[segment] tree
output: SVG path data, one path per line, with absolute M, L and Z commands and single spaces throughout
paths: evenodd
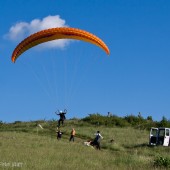
M 167 118 L 164 116 L 163 116 L 161 121 L 160 122 L 160 127 L 167 127 L 169 123 L 168 122 Z

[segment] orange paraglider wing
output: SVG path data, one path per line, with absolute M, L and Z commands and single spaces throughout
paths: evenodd
M 25 39 L 20 43 L 17 46 L 13 52 L 11 59 L 12 59 L 12 62 L 15 62 L 18 57 L 27 50 L 37 45 L 48 41 L 60 39 L 71 39 L 82 40 L 96 45 L 103 49 L 109 56 L 110 52 L 107 46 L 101 39 L 94 35 L 86 31 L 74 28 L 62 27 L 56 27 L 58 28 L 53 28 L 40 31 L 31 35 Z

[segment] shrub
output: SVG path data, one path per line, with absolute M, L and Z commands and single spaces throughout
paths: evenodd
M 123 118 L 119 117 L 115 115 L 109 116 L 111 117 L 105 116 L 103 116 L 97 113 L 98 114 L 89 114 L 89 116 L 82 119 L 85 122 L 87 122 L 94 125 L 103 125 L 109 127 L 114 127 L 116 126 L 121 127 L 125 127 L 129 126 L 129 123 Z
M 131 115 L 124 116 L 126 117 L 124 118 L 127 122 L 133 126 L 135 126 L 143 124 L 145 121 L 146 123 L 146 120 L 142 118 L 141 114 L 137 115 L 139 116 Z
M 4 124 L 2 123 L 4 122 L 0 121 L 0 127 Z
M 12 124 L 21 124 L 23 122 L 21 121 L 16 121 Z
M 154 166 L 159 167 L 170 168 L 170 158 L 169 160 L 166 156 L 165 158 L 161 156 L 159 156 L 155 159 L 154 160 Z
M 163 116 L 161 121 L 159 123 L 158 121 L 158 126 L 161 127 L 170 127 L 170 121 L 168 120 L 167 119 L 167 118 Z

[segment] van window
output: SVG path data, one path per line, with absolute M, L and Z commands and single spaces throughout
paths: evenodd
M 157 136 L 157 134 L 158 130 L 156 129 L 152 129 L 151 131 L 151 135 L 155 137 Z
M 169 129 L 166 129 L 166 136 L 169 136 Z
M 159 132 L 159 137 L 164 137 L 165 135 L 165 129 L 160 129 Z

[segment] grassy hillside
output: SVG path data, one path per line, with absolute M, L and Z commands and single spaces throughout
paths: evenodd
M 56 122 L 54 121 L 19 122 L 8 124 L 1 124 L 0 129 L 0 169 L 23 169 L 28 170 L 32 169 L 39 170 L 47 170 L 45 169 L 54 170 L 58 169 L 79 170 L 103 170 L 124 169 L 128 170 L 133 169 L 146 169 L 144 170 L 167 168 L 168 170 L 170 155 L 170 147 L 149 147 L 148 144 L 149 131 L 136 129 L 129 127 L 111 127 L 95 125 L 90 124 L 81 120 L 67 120 L 64 126 L 61 127 L 63 134 L 62 138 L 59 142 L 56 138 Z M 84 145 L 83 142 L 88 140 L 94 138 L 94 134 L 98 129 L 104 138 L 101 143 L 102 148 L 100 151 Z M 75 142 L 69 142 L 70 132 L 73 126 L 76 131 L 76 135 Z M 42 125 L 44 129 L 37 127 L 38 122 Z M 109 141 L 114 138 L 114 143 Z M 159 165 L 162 160 L 164 162 Z

